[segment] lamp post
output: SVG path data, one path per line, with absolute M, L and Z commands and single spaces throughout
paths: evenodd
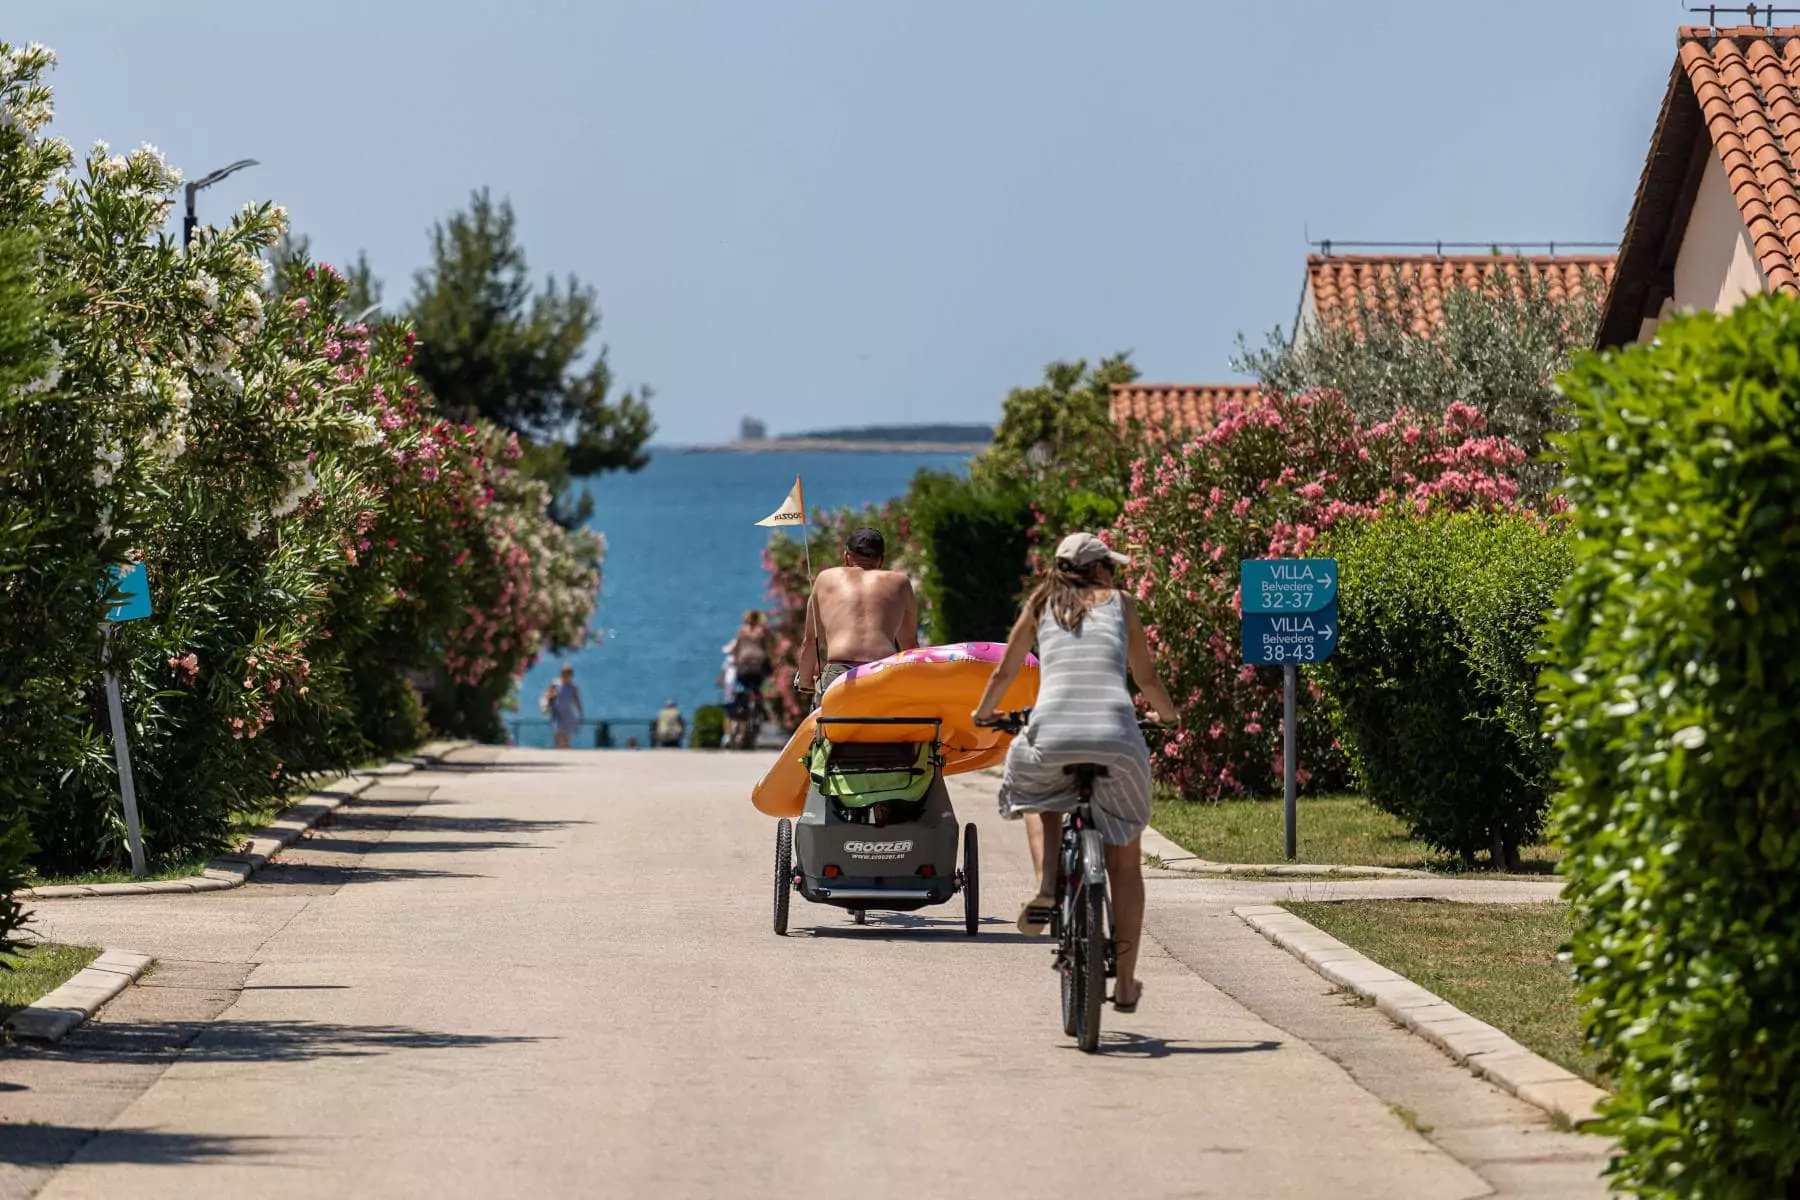
M 230 175 L 244 168 L 259 165 L 256 160 L 244 159 L 233 163 L 185 185 L 186 209 L 183 226 L 183 248 L 190 244 L 197 221 L 195 209 L 197 192 L 221 181 Z

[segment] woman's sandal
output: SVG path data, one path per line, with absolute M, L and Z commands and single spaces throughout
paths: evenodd
M 1113 1004 L 1116 1012 L 1122 1014 L 1130 1014 L 1136 1011 L 1144 993 L 1144 985 L 1142 981 L 1136 981 L 1136 993 L 1132 1002 L 1128 1004 L 1121 1004 L 1116 1000 L 1117 992 L 1116 987 L 1114 992 Z
M 1016 923 L 1021 933 L 1028 935 L 1040 935 L 1046 932 L 1054 910 L 1055 901 L 1053 897 L 1040 895 L 1026 903 L 1022 908 Z

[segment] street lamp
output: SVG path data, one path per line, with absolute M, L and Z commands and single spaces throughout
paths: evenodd
M 195 209 L 197 192 L 219 182 L 234 173 L 244 168 L 259 165 L 256 160 L 244 159 L 233 163 L 185 185 L 186 210 L 183 227 L 183 247 L 190 245 L 193 232 L 197 225 Z

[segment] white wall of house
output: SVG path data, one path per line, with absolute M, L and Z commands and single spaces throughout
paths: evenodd
M 1317 319 L 1317 308 L 1309 269 L 1290 341 L 1292 346 L 1297 351 L 1311 333 L 1313 324 Z
M 1766 283 L 1755 254 L 1754 248 L 1722 165 L 1716 154 L 1710 156 L 1698 189 L 1675 266 L 1674 292 L 1657 316 L 1643 322 L 1639 341 L 1649 340 L 1660 321 L 1675 312 L 1707 310 L 1724 313 L 1736 307 L 1745 297 L 1766 291 Z

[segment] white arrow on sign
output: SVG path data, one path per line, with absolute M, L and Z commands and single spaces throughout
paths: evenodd
M 1319 631 L 1320 635 L 1325 639 L 1330 640 L 1334 635 L 1334 630 L 1330 627 L 1322 627 Z
M 1332 578 L 1328 575 L 1324 575 L 1317 581 L 1323 586 L 1329 587 L 1332 583 Z

